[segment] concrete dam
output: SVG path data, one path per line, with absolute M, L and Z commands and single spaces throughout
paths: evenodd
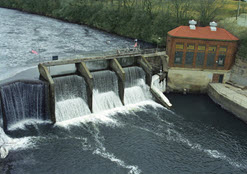
M 40 80 L 20 80 L 4 84 L 0 86 L 0 93 L 1 113 L 3 120 L 4 131 L 8 131 L 9 126 L 26 119 L 34 119 L 51 120 L 52 123 L 59 122 L 94 113 L 98 113 L 103 111 L 130 104 L 134 104 L 142 101 L 155 99 L 167 108 L 171 106 L 169 101 L 164 95 L 154 84 L 158 84 L 163 80 L 165 81 L 167 70 L 166 52 L 140 53 L 105 56 L 103 57 L 93 57 L 80 59 L 60 60 L 56 60 L 48 62 L 40 63 L 38 67 L 40 74 Z M 159 73 L 159 77 L 152 81 L 152 75 Z

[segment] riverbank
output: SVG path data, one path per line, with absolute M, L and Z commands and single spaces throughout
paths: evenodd
M 232 113 L 245 122 L 247 122 L 247 89 L 243 88 L 243 89 L 228 84 L 214 83 L 210 83 L 208 87 L 208 94 L 214 102 L 219 104 L 220 105 L 225 109 Z
M 229 0 L 224 3 L 216 1 L 212 3 L 210 2 L 199 3 L 197 0 L 193 1 L 160 1 L 156 0 L 152 1 L 148 0 L 132 1 L 121 0 L 101 1 L 93 0 L 89 1 L 87 0 L 83 1 L 75 0 L 68 1 L 60 0 L 49 0 L 45 1 L 33 0 L 28 1 L 22 0 L 1 0 L 0 6 L 5 8 L 21 10 L 29 13 L 42 15 L 66 21 L 89 26 L 126 37 L 139 39 L 151 43 L 157 44 L 160 46 L 166 46 L 166 36 L 167 32 L 176 27 L 182 25 L 187 25 L 189 20 L 193 19 L 197 20 L 200 26 L 206 26 L 213 20 L 221 20 L 225 18 L 235 16 L 231 7 L 237 4 Z M 205 15 L 204 11 L 207 11 L 206 16 Z

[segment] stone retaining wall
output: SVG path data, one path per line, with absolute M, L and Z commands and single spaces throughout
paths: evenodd
M 232 68 L 231 73 L 230 80 L 235 83 L 243 86 L 247 86 L 247 60 L 237 58 L 235 61 L 235 63 L 233 67 Z
M 225 109 L 237 116 L 240 119 L 247 123 L 247 107 L 244 105 L 246 105 L 244 101 L 241 102 L 240 100 L 231 96 L 231 94 L 229 95 L 230 92 L 226 91 L 225 92 L 224 88 L 227 90 L 227 88 L 223 87 L 218 86 L 221 85 L 225 85 L 223 84 L 209 84 L 208 89 L 208 94 L 212 100 L 220 105 Z M 247 98 L 247 97 L 245 98 L 246 100 Z

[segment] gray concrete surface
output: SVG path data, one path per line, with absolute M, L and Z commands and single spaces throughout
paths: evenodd
M 211 98 L 213 100 L 220 105 L 225 109 L 231 112 L 239 118 L 247 123 L 247 90 L 243 90 L 239 88 L 227 84 L 215 83 L 210 83 L 208 89 L 208 94 Z

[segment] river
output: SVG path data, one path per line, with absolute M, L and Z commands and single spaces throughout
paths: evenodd
M 9 155 L 4 159 L 0 159 L 0 173 L 23 174 L 39 174 L 43 173 L 50 174 L 58 173 L 89 174 L 143 174 L 184 174 L 199 173 L 210 174 L 247 173 L 247 125 L 214 103 L 207 95 L 194 95 L 166 94 L 174 106 L 170 111 L 152 100 L 148 100 L 98 113 L 88 115 L 57 123 L 53 125 L 46 121 L 29 121 L 15 125 L 6 136 L 0 131 L 1 138 L 0 143 L 5 140 L 9 149 Z M 40 55 L 48 60 L 54 54 L 63 57 L 84 54 L 85 50 L 92 53 L 106 50 L 111 51 L 119 48 L 133 45 L 133 41 L 82 26 L 62 22 L 56 20 L 6 9 L 0 9 L 1 21 L 0 33 L 1 45 L 0 62 L 1 67 L 0 72 L 3 79 L 12 75 L 17 72 L 22 71 L 19 66 L 30 68 L 38 63 L 37 56 L 29 52 L 33 49 L 38 50 Z M 76 53 L 70 52 L 72 45 L 76 45 Z M 106 43 L 109 39 L 110 46 Z M 38 32 L 35 35 L 35 27 Z M 65 33 L 58 35 L 53 33 Z M 39 46 L 34 45 L 39 42 Z
M 0 59 L 0 81 L 15 75 L 32 67 L 36 67 L 39 62 L 49 61 L 52 60 L 52 56 L 57 56 L 61 59 L 65 59 L 100 55 L 111 52 L 116 52 L 116 50 L 134 46 L 134 40 L 121 37 L 97 30 L 84 26 L 64 22 L 54 19 L 7 9 L 0 8 Z M 152 45 L 139 42 L 142 47 L 147 47 Z M 32 50 L 35 51 L 33 54 Z

